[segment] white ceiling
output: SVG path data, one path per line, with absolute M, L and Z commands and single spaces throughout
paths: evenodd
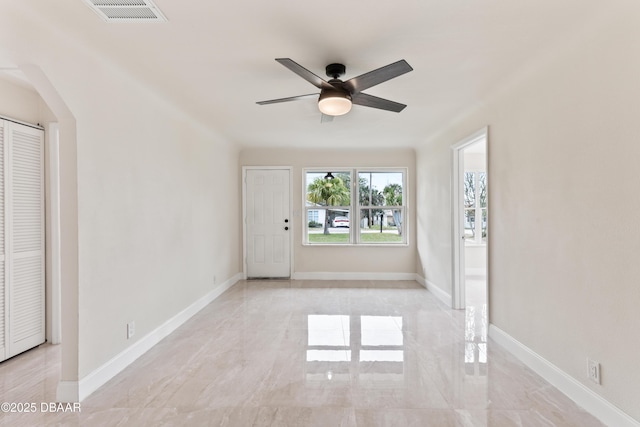
M 529 68 L 564 41 L 582 33 L 607 6 L 604 2 L 592 0 L 418 0 L 374 1 L 350 0 L 337 3 L 288 0 L 221 2 L 198 0 L 154 0 L 169 22 L 148 24 L 103 22 L 82 0 L 59 0 L 55 2 L 21 0 L 21 8 L 36 19 L 46 19 L 61 23 L 58 28 L 151 87 L 179 107 L 233 141 L 244 146 L 311 146 L 348 148 L 414 146 L 488 99 L 508 81 Z M 256 101 L 317 92 L 314 87 L 275 61 L 276 57 L 289 57 L 323 78 L 327 63 L 340 62 L 347 66 L 345 80 L 401 59 L 406 59 L 415 71 L 369 89 L 366 93 L 408 104 L 402 113 L 394 113 L 357 106 L 347 115 L 322 125 L 314 99 L 258 107 Z

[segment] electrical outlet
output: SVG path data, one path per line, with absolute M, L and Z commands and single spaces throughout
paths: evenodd
M 127 324 L 127 339 L 129 339 L 133 337 L 135 333 L 135 323 L 136 322 L 132 321 L 128 323 Z
M 596 361 L 590 360 L 592 359 L 587 359 L 588 369 L 588 378 L 592 381 L 597 384 L 601 384 L 600 377 L 600 364 Z

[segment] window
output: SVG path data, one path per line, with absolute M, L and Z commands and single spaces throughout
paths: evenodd
M 308 214 L 309 227 L 314 227 L 315 225 L 316 224 L 312 225 L 311 223 L 318 223 L 319 218 L 319 214 L 318 210 L 310 210 L 309 209 Z
M 470 243 L 481 244 L 486 243 L 487 229 L 487 199 L 486 172 L 465 172 L 464 177 L 464 210 L 465 208 L 464 222 L 465 242 Z
M 404 243 L 403 226 L 405 213 L 403 205 L 404 173 L 393 171 L 388 172 L 370 171 L 360 171 L 358 183 L 360 222 L 358 241 L 362 243 Z
M 306 203 L 307 218 L 313 210 L 318 213 L 317 219 L 313 224 L 309 221 L 307 225 L 307 243 L 322 244 L 337 244 L 350 243 L 350 232 L 349 221 L 351 209 L 351 196 L 350 185 L 352 176 L 350 171 L 321 172 L 308 171 L 305 173 Z
M 406 244 L 406 169 L 346 169 L 334 171 L 305 170 L 303 174 L 304 178 L 306 216 L 308 220 L 305 226 L 305 244 L 344 244 L 391 245 Z

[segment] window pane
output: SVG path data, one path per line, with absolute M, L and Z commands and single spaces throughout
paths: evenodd
M 487 209 L 482 209 L 482 242 L 486 244 L 487 238 Z
M 311 228 L 317 228 L 322 227 L 322 222 L 320 222 L 320 213 L 318 209 L 309 209 L 307 212 L 308 223 L 308 227 Z
M 331 208 L 317 208 L 318 216 L 318 220 L 312 226 L 310 221 L 307 230 L 307 243 L 341 244 L 350 243 L 350 210 L 341 208 L 329 209 Z M 309 208 L 308 212 L 312 211 Z
M 464 234 L 466 239 L 475 239 L 475 209 L 471 208 L 472 209 L 465 209 L 464 224 Z
M 486 173 L 484 172 L 480 172 L 478 173 L 479 185 L 478 192 L 479 192 L 478 196 L 480 204 L 480 207 L 485 208 L 487 207 L 487 196 Z
M 360 225 L 359 229 L 360 235 L 360 243 L 403 243 L 402 228 L 403 210 L 377 209 L 362 209 L 360 217 Z
M 320 206 L 349 206 L 351 202 L 350 191 L 350 173 L 347 171 L 339 171 L 335 172 L 331 172 L 331 176 L 326 172 L 306 172 L 305 184 L 307 191 L 307 198 L 306 196 L 307 207 Z
M 360 226 L 361 230 L 365 230 L 373 228 L 376 228 L 376 224 L 379 228 L 380 220 L 380 215 L 383 214 L 383 210 L 378 208 L 369 208 L 367 209 L 362 209 L 360 219 Z
M 465 208 L 470 208 L 475 207 L 476 195 L 475 186 L 475 182 L 476 174 L 473 172 L 464 172 L 464 204 Z
M 403 173 L 399 172 L 360 172 L 358 185 L 360 206 L 403 206 Z
M 359 202 L 360 206 L 380 206 L 384 205 L 384 198 L 381 192 L 377 189 L 373 189 L 371 186 L 372 177 L 373 173 L 364 173 L 360 172 L 359 175 L 359 187 L 358 185 Z

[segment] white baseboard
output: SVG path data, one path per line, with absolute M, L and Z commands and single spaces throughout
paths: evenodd
M 452 299 L 451 295 L 423 277 L 417 274 L 415 280 L 419 283 L 435 296 L 438 299 L 442 302 L 448 307 L 452 308 Z
M 298 272 L 292 274 L 292 279 L 295 280 L 415 280 L 416 276 L 415 273 L 386 273 L 356 272 Z
M 497 327 L 491 324 L 489 328 L 489 336 L 500 345 L 506 349 L 527 366 L 566 395 L 584 409 L 606 425 L 620 427 L 640 427 L 640 423 L 568 374 L 521 343 Z
M 57 390 L 57 400 L 61 402 L 80 402 L 119 373 L 154 346 L 166 337 L 227 290 L 242 278 L 242 274 L 238 273 L 180 312 L 146 335 L 123 351 L 79 381 L 60 381 Z
M 425 278 L 418 274 L 416 274 L 415 280 L 422 286 L 426 289 L 428 290 L 429 286 Z

